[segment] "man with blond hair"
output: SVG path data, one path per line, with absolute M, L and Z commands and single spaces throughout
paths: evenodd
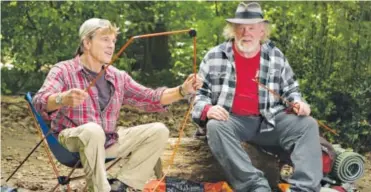
M 161 155 L 168 139 L 169 131 L 163 123 L 152 123 L 129 128 L 117 128 L 117 120 L 121 106 L 126 104 L 134 106 L 148 112 L 159 112 L 167 110 L 165 106 L 181 99 L 186 95 L 194 93 L 202 84 L 201 80 L 191 75 L 179 87 L 153 89 L 145 87 L 136 82 L 126 73 L 110 65 L 97 80 L 95 84 L 88 91 L 84 91 L 111 60 L 114 53 L 117 33 L 119 29 L 113 25 L 106 19 L 92 18 L 82 24 L 79 31 L 81 41 L 75 57 L 70 60 L 60 62 L 53 66 L 41 88 L 34 97 L 33 102 L 37 111 L 44 115 L 44 117 L 51 120 L 51 126 L 61 144 L 72 152 L 79 152 L 86 177 L 88 190 L 98 192 L 121 191 L 138 191 L 143 189 L 145 183 L 150 177 L 153 172 L 153 168 Z M 117 178 L 110 180 L 114 189 L 107 180 L 105 168 L 105 157 L 123 157 L 128 159 L 117 174 Z
M 284 55 L 269 39 L 269 23 L 264 18 L 260 5 L 254 1 L 250 3 L 239 3 L 234 18 L 228 19 L 224 32 L 228 40 L 220 45 L 213 48 L 206 54 L 200 66 L 199 74 L 204 81 L 202 88 L 198 90 L 195 98 L 194 109 L 192 113 L 193 120 L 201 127 L 205 128 L 208 144 L 214 156 L 221 165 L 231 186 L 238 192 L 271 192 L 267 179 L 263 177 L 263 173 L 252 165 L 250 158 L 241 145 L 241 142 L 247 142 L 266 147 L 279 147 L 290 154 L 294 169 L 293 174 L 288 180 L 291 192 L 319 192 L 322 173 L 321 151 L 318 126 L 315 120 L 309 116 L 311 107 L 301 97 L 298 84 L 294 77 L 293 71 Z M 294 103 L 295 107 L 291 113 L 286 112 L 290 108 L 266 89 L 259 86 L 256 80 L 263 84 L 283 97 Z

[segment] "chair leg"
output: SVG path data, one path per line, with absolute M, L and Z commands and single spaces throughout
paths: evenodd
M 68 175 L 64 178 L 64 177 L 62 178 L 58 177 L 58 181 L 57 185 L 53 188 L 51 192 L 54 192 L 61 183 L 64 185 L 67 185 L 67 191 L 69 192 L 71 191 L 70 187 L 69 182 L 72 181 L 70 177 L 71 177 L 71 176 L 77 167 L 80 163 L 80 159 L 74 166 Z M 64 181 L 60 181 L 60 179 L 64 179 Z
M 57 189 L 60 184 L 59 183 L 50 191 L 53 192 Z M 67 184 L 67 192 L 71 192 L 70 184 Z
M 31 151 L 26 157 L 20 164 L 7 179 L 6 181 L 7 183 L 18 170 L 28 159 L 33 153 L 40 145 L 51 132 L 49 133 L 40 140 L 40 141 Z
M 112 162 L 113 163 L 109 165 L 106 169 L 107 172 L 110 168 L 111 168 L 118 162 L 123 158 L 120 157 L 118 158 L 117 158 Z M 86 183 L 84 188 L 83 191 L 84 192 L 88 191 L 87 190 L 87 183 Z M 77 177 L 80 178 L 84 176 L 82 176 Z
M 56 186 L 55 184 L 55 187 L 49 192 L 54 192 L 57 188 L 59 185 L 59 184 L 58 182 Z
M 154 168 L 154 173 L 157 179 L 158 179 L 162 178 L 164 173 L 163 174 L 163 170 L 161 158 L 159 158 Z M 118 159 L 114 162 L 106 169 L 107 171 L 115 165 L 121 158 Z M 87 192 L 87 183 L 86 183 L 83 189 L 83 192 Z M 78 176 L 80 177 L 73 178 L 73 180 L 82 178 L 84 176 Z

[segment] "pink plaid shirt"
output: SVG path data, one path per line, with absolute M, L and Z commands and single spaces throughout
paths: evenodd
M 111 65 L 106 69 L 105 79 L 113 85 L 113 89 L 110 100 L 108 104 L 102 112 L 98 101 L 98 93 L 95 86 L 91 87 L 88 92 L 90 96 L 80 105 L 71 110 L 70 107 L 63 107 L 55 111 L 47 113 L 46 108 L 48 97 L 52 94 L 65 91 L 74 88 L 84 89 L 88 87 L 93 78 L 81 65 L 79 55 L 73 59 L 57 63 L 50 71 L 42 87 L 33 98 L 33 103 L 37 111 L 46 119 L 51 120 L 51 128 L 57 133 L 66 128 L 72 128 L 90 122 L 94 122 L 102 126 L 106 134 L 108 134 L 116 132 L 116 125 L 121 106 L 126 104 L 131 105 L 148 112 L 161 112 L 167 109 L 160 103 L 160 99 L 165 87 L 154 90 L 143 86 L 134 81 L 126 72 L 119 70 Z

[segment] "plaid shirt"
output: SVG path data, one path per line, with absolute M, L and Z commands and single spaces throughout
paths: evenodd
M 202 127 L 205 127 L 207 120 L 201 120 L 202 111 L 206 105 L 218 105 L 224 107 L 227 111 L 231 112 L 236 86 L 236 74 L 234 57 L 232 47 L 234 41 L 228 41 L 211 49 L 206 55 L 200 65 L 199 75 L 204 79 L 204 83 L 202 87 L 197 93 L 195 98 L 194 109 L 192 112 L 192 117 L 195 122 Z M 259 76 L 259 81 L 270 89 L 291 101 L 302 101 L 297 81 L 294 78 L 294 74 L 287 60 L 284 55 L 270 40 L 261 45 L 261 50 Z M 259 110 L 261 114 L 267 122 L 267 126 L 261 128 L 260 132 L 270 131 L 274 129 L 275 123 L 275 115 L 286 108 L 281 100 L 270 93 L 265 89 L 259 86 Z
M 74 107 L 71 111 L 70 107 L 63 107 L 48 114 L 46 110 L 48 97 L 53 94 L 65 91 L 74 88 L 84 89 L 88 87 L 93 78 L 81 65 L 79 55 L 73 59 L 57 63 L 50 71 L 42 87 L 33 98 L 33 103 L 37 111 L 42 114 L 44 118 L 51 120 L 51 128 L 57 133 L 66 128 L 70 128 L 91 122 L 101 125 L 107 135 L 112 135 L 116 130 L 116 125 L 121 106 L 127 104 L 137 107 L 148 112 L 159 112 L 167 110 L 160 102 L 160 98 L 165 88 L 160 88 L 156 90 L 144 87 L 133 80 L 127 73 L 112 66 L 108 67 L 105 74 L 105 78 L 112 86 L 111 97 L 106 107 L 101 111 L 98 99 L 98 92 L 95 86 L 91 87 L 88 92 L 89 96 L 81 105 Z M 118 139 L 113 136 L 114 140 Z

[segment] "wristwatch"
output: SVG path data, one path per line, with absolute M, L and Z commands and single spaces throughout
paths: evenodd
M 62 94 L 60 93 L 58 93 L 57 97 L 56 95 L 55 101 L 57 105 L 61 105 L 62 103 Z
M 182 85 L 180 85 L 179 88 L 179 94 L 183 97 L 185 97 L 186 93 L 184 90 Z

